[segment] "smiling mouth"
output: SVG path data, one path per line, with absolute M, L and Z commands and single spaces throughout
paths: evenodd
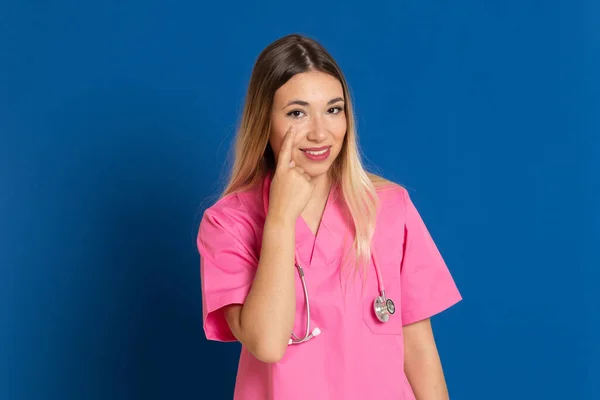
M 324 154 L 328 151 L 328 148 L 325 149 L 317 151 L 301 150 L 304 152 L 308 154 L 314 155 L 316 156 Z
M 304 154 L 307 160 L 314 162 L 322 162 L 326 160 L 330 157 L 331 153 L 331 146 L 326 146 L 324 147 L 304 149 L 300 149 Z
M 302 151 L 308 154 L 317 156 L 325 154 L 330 148 L 332 146 L 324 146 L 326 147 L 317 148 L 303 149 L 299 149 Z

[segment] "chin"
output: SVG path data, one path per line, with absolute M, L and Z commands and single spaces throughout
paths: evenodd
M 308 175 L 312 178 L 316 178 L 320 176 L 325 175 L 329 173 L 338 156 L 337 152 L 331 158 L 331 155 L 328 159 L 321 162 L 316 162 L 309 160 L 304 159 L 299 165 L 305 172 Z
M 331 166 L 330 165 L 326 167 L 308 168 L 310 167 L 302 167 L 305 171 L 307 175 L 308 175 L 312 178 L 316 178 L 323 175 L 327 174 L 329 171 Z

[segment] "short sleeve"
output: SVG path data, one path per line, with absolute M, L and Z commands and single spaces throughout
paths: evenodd
M 222 307 L 232 304 L 243 304 L 249 292 L 256 271 L 257 259 L 252 253 L 248 244 L 243 241 L 248 240 L 248 235 L 240 234 L 240 226 L 244 225 L 238 219 L 244 215 L 240 210 L 216 211 L 208 209 L 204 214 L 200 224 L 197 239 L 197 245 L 200 256 L 200 273 L 202 296 L 203 320 L 203 327 L 208 340 L 231 342 L 236 340 L 225 319 Z
M 401 305 L 402 319 L 404 326 L 430 317 L 445 310 L 462 299 L 453 278 L 429 232 L 406 190 L 403 190 L 405 207 L 404 242 L 404 253 L 401 266 Z

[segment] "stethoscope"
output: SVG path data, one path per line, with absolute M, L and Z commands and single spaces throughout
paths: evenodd
M 386 297 L 382 276 L 377 264 L 374 252 L 371 255 L 378 283 L 378 287 L 380 295 L 375 297 L 373 304 L 373 308 L 375 315 L 380 322 L 384 323 L 389 321 L 391 315 L 395 314 L 395 305 L 393 301 Z M 316 326 L 311 332 L 310 323 L 310 304 L 304 271 L 302 267 L 298 261 L 299 259 L 296 249 L 294 262 L 299 274 L 301 280 L 304 296 L 307 315 L 305 333 L 304 337 L 300 338 L 292 332 L 288 344 L 300 344 L 306 342 L 320 334 L 321 330 Z M 269 191 L 263 189 L 263 200 L 265 216 L 268 208 L 268 195 Z

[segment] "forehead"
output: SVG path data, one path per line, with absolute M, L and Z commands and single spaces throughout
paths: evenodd
M 325 104 L 334 97 L 344 97 L 342 85 L 338 79 L 326 73 L 313 71 L 297 74 L 290 79 L 275 92 L 274 101 L 275 104 L 285 103 L 291 100 L 301 100 L 316 104 L 321 103 Z

